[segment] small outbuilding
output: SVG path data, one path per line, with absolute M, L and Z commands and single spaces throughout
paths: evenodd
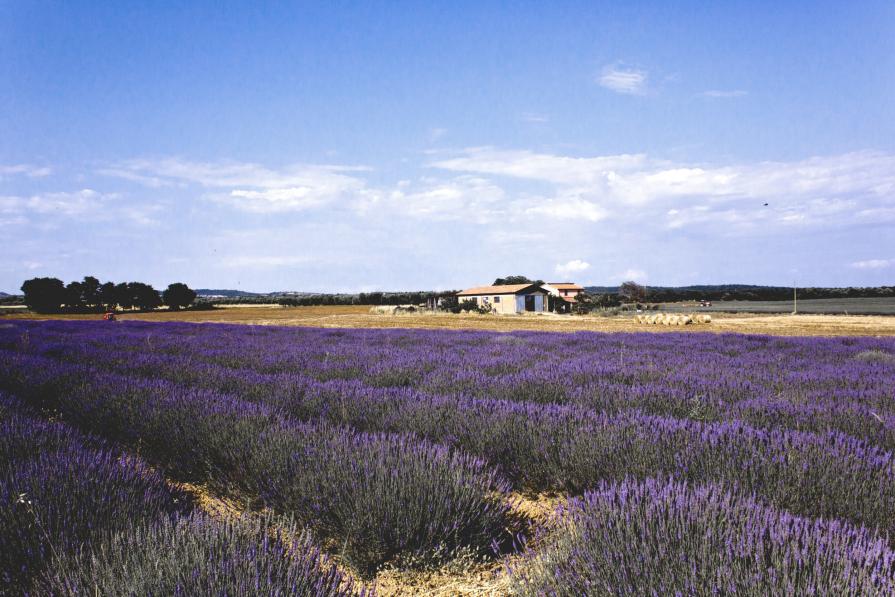
M 473 300 L 481 307 L 490 308 L 492 312 L 503 314 L 510 314 L 528 312 L 547 312 L 547 292 L 536 284 L 519 284 L 515 285 L 484 286 L 467 289 L 457 293 L 458 301 Z
M 577 284 L 569 282 L 549 282 L 542 285 L 542 288 L 559 300 L 551 300 L 554 310 L 561 313 L 566 313 L 570 311 L 572 306 L 577 302 L 577 296 L 584 292 L 584 288 Z

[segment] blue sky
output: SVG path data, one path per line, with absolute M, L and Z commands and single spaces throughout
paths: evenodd
M 181 280 L 195 287 L 337 291 L 469 287 L 509 273 L 606 285 L 632 278 L 648 284 L 745 283 L 816 285 L 895 284 L 895 5 L 890 2 L 598 3 L 413 3 L 217 3 L 0 2 L 0 291 L 13 292 L 31 276 L 149 281 L 159 287 Z

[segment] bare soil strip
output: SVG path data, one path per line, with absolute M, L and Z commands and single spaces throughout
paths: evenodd
M 506 564 L 516 559 L 511 557 L 508 561 L 467 562 L 461 561 L 453 562 L 434 570 L 408 570 L 387 569 L 379 572 L 371 582 L 365 582 L 356 576 L 352 570 L 341 564 L 336 557 L 331 562 L 352 579 L 357 587 L 367 586 L 373 588 L 377 597 L 419 596 L 432 597 L 462 596 L 467 597 L 497 597 L 507 595 L 510 589 L 510 581 L 506 571 Z M 172 481 L 171 485 L 187 493 L 201 510 L 216 520 L 231 520 L 254 513 L 236 500 L 214 494 L 206 486 Z M 515 513 L 527 520 L 533 529 L 543 527 L 548 524 L 555 509 L 564 501 L 565 497 L 549 494 L 530 496 L 511 494 L 510 503 Z

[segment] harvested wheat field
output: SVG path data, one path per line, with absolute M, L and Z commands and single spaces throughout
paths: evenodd
M 517 330 L 570 332 L 579 331 L 620 332 L 699 332 L 764 334 L 786 336 L 895 336 L 895 316 L 806 315 L 759 315 L 712 313 L 710 324 L 678 326 L 645 325 L 637 322 L 633 314 L 610 317 L 543 314 L 539 315 L 489 315 L 432 313 L 424 312 L 393 314 L 372 313 L 368 306 L 340 306 L 284 307 L 269 305 L 228 307 L 205 311 L 159 311 L 148 313 L 120 314 L 120 320 L 175 321 L 202 323 L 236 323 L 240 324 L 356 328 L 478 329 L 504 332 Z M 11 313 L 1 317 L 0 321 L 32 319 L 98 320 L 100 315 L 39 315 L 28 313 Z

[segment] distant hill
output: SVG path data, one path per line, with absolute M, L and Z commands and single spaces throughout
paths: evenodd
M 676 287 L 646 286 L 647 292 L 646 300 L 652 302 L 668 302 L 705 299 L 710 300 L 778 301 L 793 298 L 793 288 L 742 284 L 721 284 L 717 285 L 696 285 Z M 881 287 L 799 287 L 797 291 L 800 299 L 848 298 L 874 298 L 895 296 L 895 286 L 883 286 Z M 591 294 L 618 294 L 619 286 L 589 286 L 584 289 Z
M 267 295 L 264 293 L 257 293 L 238 290 L 226 289 L 196 289 L 195 291 L 199 297 L 215 297 L 238 298 L 261 297 Z

